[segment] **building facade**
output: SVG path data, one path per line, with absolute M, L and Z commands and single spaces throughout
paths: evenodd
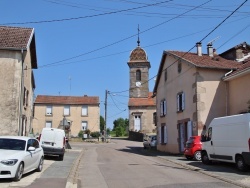
M 38 95 L 34 103 L 34 116 L 33 127 L 35 135 L 39 135 L 44 127 L 48 127 L 64 129 L 68 130 L 69 125 L 69 137 L 78 137 L 78 133 L 81 131 L 84 131 L 88 129 L 92 132 L 100 132 L 100 116 L 99 97 L 95 96 L 56 96 Z M 66 124 L 62 121 L 66 119 L 67 123 Z
M 152 96 L 152 92 L 149 92 L 149 86 L 148 82 L 149 76 L 150 63 L 148 60 L 146 52 L 140 47 L 140 43 L 138 39 L 138 46 L 131 52 L 129 62 L 128 60 L 129 71 L 130 69 L 129 76 L 130 83 L 129 90 L 129 100 L 128 104 L 129 112 L 129 130 L 138 132 L 147 133 L 151 133 L 155 131 L 154 113 L 156 112 L 156 107 L 155 100 Z
M 246 109 L 248 100 L 250 100 L 250 96 L 239 87 L 249 83 L 249 73 L 241 76 L 241 80 L 234 79 L 234 81 L 229 80 L 229 75 L 240 70 L 244 63 L 224 58 L 216 54 L 210 43 L 207 47 L 207 54 L 202 53 L 201 43 L 197 43 L 197 53 L 174 51 L 164 51 L 162 57 L 154 90 L 154 95 L 156 96 L 157 112 L 157 125 L 158 143 L 157 150 L 175 153 L 182 153 L 184 149 L 185 143 L 190 136 L 195 135 L 201 135 L 210 123 L 212 118 L 240 113 Z M 239 97 L 235 96 L 241 92 L 243 100 L 241 104 Z M 241 82 L 240 86 L 235 82 Z
M 33 69 L 37 69 L 36 47 L 34 29 L 32 28 L 9 27 L 4 26 L 0 26 L 0 96 L 0 117 L 1 121 L 0 130 L 0 135 L 17 135 L 26 136 L 30 133 L 32 133 L 33 107 L 33 98 L 35 86 L 35 81 L 34 76 Z

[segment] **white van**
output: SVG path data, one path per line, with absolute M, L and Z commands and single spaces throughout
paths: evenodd
M 61 129 L 53 128 L 43 128 L 43 129 L 39 137 L 39 140 L 44 151 L 44 155 L 57 155 L 59 156 L 59 160 L 63 160 L 64 155 L 65 151 L 65 146 L 66 142 L 65 131 Z
M 231 116 L 227 116 L 213 119 L 207 130 L 206 134 L 202 139 L 202 149 L 201 156 L 203 164 L 211 164 L 212 161 L 221 161 L 225 162 L 236 163 L 237 168 L 242 171 L 246 171 L 250 164 L 250 112 L 245 114 L 235 115 Z

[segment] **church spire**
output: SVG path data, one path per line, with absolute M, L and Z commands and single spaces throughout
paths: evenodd
M 138 26 L 138 38 L 137 43 L 139 47 L 140 45 L 139 32 L 140 34 L 139 23 Z

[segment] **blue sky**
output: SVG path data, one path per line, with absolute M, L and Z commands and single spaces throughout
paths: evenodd
M 137 45 L 137 35 L 138 23 L 140 27 L 140 45 L 147 53 L 151 66 L 149 73 L 150 92 L 154 86 L 154 78 L 157 74 L 163 50 L 175 50 L 197 52 L 194 47 L 195 43 L 202 40 L 203 52 L 206 53 L 206 44 L 215 39 L 213 46 L 217 49 L 217 53 L 221 53 L 230 48 L 244 41 L 250 43 L 250 37 L 249 33 L 250 27 L 250 2 L 243 0 L 186 0 L 144 0 L 140 1 L 130 0 L 91 0 L 87 1 L 73 0 L 1 0 L 0 25 L 23 27 L 31 27 L 35 29 L 38 69 L 34 70 L 36 85 L 35 95 L 47 95 L 80 96 L 84 95 L 100 97 L 101 116 L 104 116 L 105 91 L 107 90 L 111 93 L 108 97 L 107 114 L 107 127 L 113 127 L 113 121 L 119 117 L 128 118 L 128 109 L 129 69 L 127 64 L 130 53 Z M 234 12 L 239 7 L 241 8 Z M 224 20 L 226 21 L 219 25 Z

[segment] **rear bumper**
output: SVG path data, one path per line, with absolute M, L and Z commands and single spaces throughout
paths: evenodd
M 65 152 L 65 148 L 55 148 L 42 146 L 42 147 L 44 151 L 44 155 L 63 155 Z
M 242 152 L 242 155 L 246 164 L 249 165 L 250 165 L 250 152 Z

